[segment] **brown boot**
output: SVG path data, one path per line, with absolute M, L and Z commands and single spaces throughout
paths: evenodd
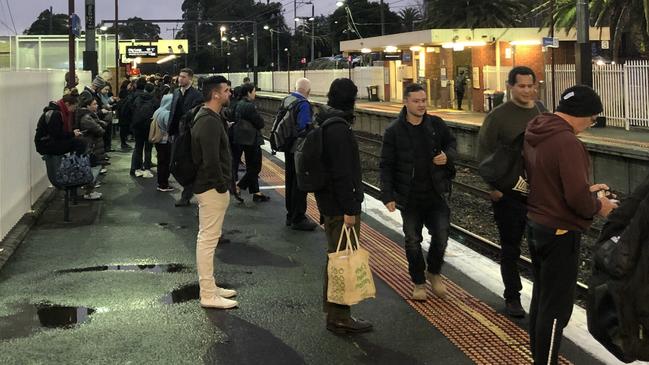
M 447 290 L 442 278 L 440 274 L 433 274 L 429 272 L 426 272 L 426 278 L 430 281 L 432 288 L 433 293 L 438 297 L 442 299 L 445 299 L 447 295 Z
M 422 301 L 426 301 L 427 299 L 426 287 L 425 284 L 415 284 L 414 287 L 412 297 L 413 300 Z

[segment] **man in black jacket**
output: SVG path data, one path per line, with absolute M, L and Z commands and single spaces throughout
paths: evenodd
M 184 132 L 181 124 L 181 120 L 185 114 L 203 102 L 202 94 L 196 88 L 192 87 L 193 75 L 193 70 L 188 68 L 181 69 L 177 80 L 178 84 L 178 88 L 174 90 L 172 102 L 170 110 L 170 117 L 169 134 L 172 138 Z M 180 200 L 175 203 L 176 206 L 189 206 L 192 195 L 192 186 L 184 186 Z
M 447 242 L 450 223 L 450 212 L 448 201 L 451 189 L 451 180 L 455 174 L 453 162 L 456 157 L 456 140 L 442 119 L 426 113 L 426 92 L 420 84 L 410 84 L 405 88 L 404 95 L 405 105 L 398 118 L 389 125 L 384 133 L 380 166 L 380 176 L 382 200 L 390 212 L 400 209 L 402 215 L 406 255 L 408 260 L 410 277 L 415 284 L 412 297 L 415 300 L 427 300 L 425 285 L 427 279 L 431 282 L 433 293 L 443 299 L 446 295 L 446 289 L 440 274 Z M 425 225 L 432 237 L 426 260 L 424 260 L 421 247 L 422 238 L 422 230 Z
M 317 124 L 321 125 L 327 120 L 333 117 L 341 117 L 349 123 L 340 122 L 328 125 L 323 132 L 323 150 L 322 155 L 323 161 L 329 173 L 328 187 L 315 193 L 317 204 L 323 221 L 328 244 L 328 253 L 336 252 L 338 242 L 343 226 L 355 229 L 358 234 L 360 230 L 360 222 L 361 204 L 364 198 L 358 145 L 351 127 L 354 116 L 354 106 L 358 89 L 350 79 L 342 78 L 333 81 L 330 87 L 327 105 L 322 107 L 316 119 Z M 367 332 L 373 328 L 369 322 L 351 317 L 349 306 L 327 302 L 327 296 L 328 276 L 325 270 L 323 308 L 327 315 L 327 329 L 336 333 L 354 333 Z M 341 249 L 345 249 L 346 243 L 342 243 Z M 356 245 L 353 238 L 352 243 Z

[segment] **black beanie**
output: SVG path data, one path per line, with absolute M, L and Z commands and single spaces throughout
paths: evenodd
M 600 114 L 603 110 L 603 106 L 599 96 L 591 87 L 583 85 L 576 85 L 565 90 L 562 94 L 556 111 L 576 117 L 589 117 Z

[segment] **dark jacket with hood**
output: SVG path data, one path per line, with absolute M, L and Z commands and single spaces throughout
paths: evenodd
M 601 209 L 601 203 L 589 189 L 591 185 L 589 181 L 590 159 L 586 148 L 577 137 L 571 125 L 559 116 L 549 113 L 545 113 L 530 121 L 525 134 L 524 153 L 530 191 L 527 201 L 528 207 L 528 218 L 534 222 L 552 229 L 560 229 L 576 231 L 584 231 L 589 227 L 595 214 Z
M 144 92 L 135 99 L 133 105 L 133 110 L 131 128 L 134 134 L 143 137 L 147 137 L 149 133 L 150 125 L 153 115 L 159 106 L 159 102 L 153 93 Z
M 354 117 L 353 111 L 343 111 L 326 106 L 322 106 L 319 113 L 316 117 L 316 122 L 319 126 L 331 117 L 341 117 L 350 123 L 335 123 L 326 127 L 323 134 L 323 162 L 329 172 L 330 180 L 326 188 L 315 193 L 316 200 L 321 214 L 329 217 L 348 215 L 353 216 L 361 214 L 361 204 L 364 198 L 364 193 L 358 145 L 354 134 L 351 128 L 351 123 Z
M 392 122 L 386 129 L 384 133 L 381 153 L 380 168 L 381 200 L 385 203 L 395 201 L 399 209 L 405 209 L 410 197 L 415 173 L 415 165 L 417 156 L 415 156 L 415 144 L 409 131 L 410 125 L 407 119 L 407 111 L 404 107 L 397 119 Z M 430 155 L 425 158 L 431 161 L 430 172 L 434 189 L 440 196 L 450 193 L 452 180 L 455 176 L 455 169 L 454 162 L 457 157 L 457 141 L 443 120 L 436 116 L 425 114 L 421 125 L 427 136 L 428 145 L 426 149 Z M 443 166 L 437 166 L 432 163 L 434 156 L 443 150 L 447 157 L 447 164 Z
M 61 155 L 73 151 L 73 141 L 75 137 L 73 132 L 66 131 L 65 124 L 63 115 L 60 104 L 52 101 L 48 106 L 43 109 L 43 113 L 39 119 L 34 140 L 37 152 L 43 155 Z
M 237 125 L 242 120 L 248 121 L 258 131 L 253 145 L 263 145 L 264 143 L 263 137 L 260 131 L 264 128 L 265 122 L 263 118 L 259 113 L 255 104 L 246 98 L 242 98 L 230 109 L 231 116 L 235 124 L 232 126 L 233 130 L 237 130 Z M 233 143 L 243 145 L 250 145 L 249 141 L 242 141 L 237 138 L 238 134 L 233 132 Z
M 97 114 L 84 107 L 76 110 L 76 116 L 75 114 L 77 128 L 83 132 L 83 139 L 94 156 L 99 159 L 103 159 L 105 154 L 103 138 L 105 131 L 106 123 L 98 118 Z
M 191 145 L 193 162 L 198 168 L 196 178 L 193 184 L 193 193 L 200 194 L 212 189 L 216 189 L 219 193 L 223 193 L 227 192 L 230 185 L 232 176 L 231 167 L 232 160 L 230 147 L 226 130 L 227 128 L 227 123 L 222 115 L 218 114 L 206 107 L 202 107 L 196 114 L 191 129 Z

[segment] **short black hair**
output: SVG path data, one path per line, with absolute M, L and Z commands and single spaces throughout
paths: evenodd
M 206 102 L 210 101 L 213 92 L 221 87 L 221 84 L 227 84 L 227 80 L 224 76 L 218 75 L 216 76 L 212 76 L 205 79 L 203 83 L 202 93 L 203 95 L 203 101 Z
M 247 97 L 249 93 L 253 92 L 256 88 L 256 87 L 254 84 L 250 83 L 245 83 L 241 85 L 239 91 L 239 97 L 242 98 Z
M 145 87 L 147 83 L 147 78 L 143 76 L 139 78 L 138 78 L 136 82 L 136 89 L 140 90 L 144 90 Z
M 243 83 L 249 83 L 251 81 L 250 77 L 247 76 L 243 78 Z
M 155 89 L 155 85 L 152 83 L 150 82 L 146 84 L 144 88 L 145 92 L 149 93 L 153 93 Z
M 410 93 L 422 91 L 426 91 L 424 87 L 421 84 L 417 83 L 411 83 L 406 86 L 403 93 L 403 98 L 405 99 L 409 97 Z
M 333 108 L 345 111 L 349 111 L 354 109 L 356 98 L 358 93 L 358 89 L 354 82 L 348 78 L 337 78 L 331 84 L 327 96 L 328 100 L 327 105 Z
M 181 73 L 187 73 L 189 77 L 193 77 L 194 73 L 192 69 L 190 68 L 183 68 L 179 71 L 179 75 Z
M 168 84 L 171 83 L 172 79 L 170 75 L 166 74 L 165 74 L 162 79 L 162 80 L 164 84 Z
M 517 75 L 522 75 L 524 76 L 531 75 L 534 82 L 536 82 L 536 76 L 534 72 L 531 68 L 524 66 L 517 66 L 512 69 L 509 73 L 507 82 L 510 86 L 514 86 L 516 83 L 517 79 Z

